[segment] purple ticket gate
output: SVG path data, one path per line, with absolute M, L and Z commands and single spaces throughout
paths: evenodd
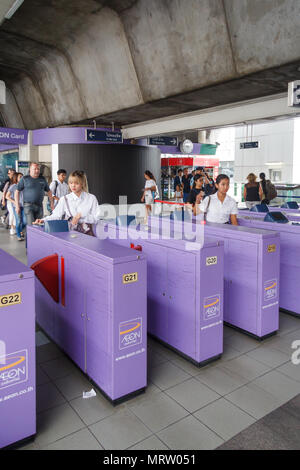
M 35 367 L 35 307 L 34 284 L 34 273 L 20 262 L 0 249 L 0 312 L 1 318 L 0 341 L 0 448 L 6 447 L 36 435 L 36 399 L 35 378 L 36 374 Z
M 298 290 L 299 289 L 300 269 L 300 225 L 295 225 L 267 222 L 254 217 L 245 216 L 247 217 L 238 217 L 239 224 L 246 227 L 253 227 L 279 233 L 280 237 L 280 289 L 279 302 L 280 308 L 286 312 L 299 316 L 300 314 L 300 302 Z
M 36 305 L 37 321 L 44 330 L 94 382 L 108 399 L 115 403 L 144 390 L 147 384 L 147 315 L 146 284 L 147 268 L 145 255 L 129 249 L 76 232 L 48 233 L 37 227 L 28 227 L 28 265 L 34 269 L 36 274 Z
M 174 240 L 150 239 L 145 232 L 143 238 L 136 239 L 133 233 L 125 227 L 118 227 L 114 223 L 103 223 L 97 225 L 97 236 L 102 237 L 105 229 L 114 244 L 130 247 L 132 243 L 147 256 L 148 281 L 147 285 L 148 293 L 148 333 L 161 341 L 194 363 L 200 366 L 212 360 L 219 358 L 223 351 L 223 265 L 224 249 L 222 241 L 206 239 L 202 247 L 187 243 L 182 240 Z
M 279 327 L 279 275 L 280 239 L 277 233 L 252 228 L 236 227 L 230 225 L 207 223 L 204 227 L 205 236 L 218 240 L 224 240 L 224 321 L 229 325 L 240 329 L 258 339 L 263 339 L 275 333 Z M 183 238 L 195 230 L 197 219 L 192 222 L 170 221 L 168 216 L 171 227 L 171 236 L 178 232 Z M 165 217 L 151 217 L 149 221 L 151 229 L 161 230 Z

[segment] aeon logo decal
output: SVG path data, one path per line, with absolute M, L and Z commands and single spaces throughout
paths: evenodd
M 28 354 L 27 350 L 22 350 L 17 352 L 16 352 L 0 357 L 0 390 L 23 382 L 27 381 L 28 377 L 28 363 L 27 358 Z
M 215 295 L 210 297 L 206 297 L 204 300 L 204 320 L 209 320 L 216 317 L 220 315 L 220 295 Z
M 278 284 L 276 279 L 272 279 L 274 280 L 266 281 L 264 284 L 264 301 L 268 301 L 277 297 L 277 286 Z
M 138 318 L 124 322 L 119 323 L 119 349 L 122 349 L 140 344 L 142 341 L 142 318 Z

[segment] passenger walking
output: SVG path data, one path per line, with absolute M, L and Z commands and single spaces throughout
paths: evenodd
M 145 202 L 145 215 L 144 224 L 147 225 L 148 223 L 148 218 L 151 211 L 151 207 L 154 202 L 159 196 L 158 189 L 154 175 L 148 170 L 146 170 L 144 174 L 145 180 L 146 178 L 145 186 L 143 190 L 143 194 L 141 200 L 141 202 Z
M 226 224 L 230 223 L 233 225 L 238 225 L 237 216 L 238 212 L 237 205 L 236 201 L 231 197 L 227 195 L 228 189 L 229 191 L 230 181 L 227 175 L 222 174 L 217 177 L 215 186 L 216 184 L 217 191 L 216 193 L 205 198 L 201 203 L 199 208 L 201 213 L 205 214 L 205 218 L 208 222 L 212 222 Z M 196 207 L 196 214 L 200 213 L 199 212 Z
M 8 191 L 6 196 L 7 200 L 11 202 L 16 222 L 16 232 L 18 241 L 24 241 L 24 232 L 26 225 L 26 219 L 24 211 L 23 202 L 23 192 L 21 191 L 19 195 L 19 200 L 20 212 L 21 213 L 17 214 L 16 209 L 15 196 L 15 192 L 17 188 L 17 185 L 23 176 L 23 173 L 15 173 L 13 177 L 13 183 L 10 187 Z
M 189 194 L 191 190 L 190 181 L 191 177 L 192 176 L 188 174 L 188 168 L 184 168 L 183 173 L 182 181 L 183 187 L 183 202 L 186 203 L 188 199 Z
M 43 201 L 45 193 L 46 192 L 50 200 L 51 210 L 54 210 L 53 197 L 47 182 L 44 177 L 40 176 L 40 165 L 37 163 L 31 162 L 28 175 L 24 176 L 19 182 L 15 193 L 16 211 L 19 215 L 21 211 L 19 197 L 20 199 L 20 192 L 23 191 L 23 202 L 27 225 L 31 225 L 35 220 L 43 217 Z
M 82 171 L 76 170 L 69 175 L 68 181 L 70 193 L 60 198 L 57 205 L 50 216 L 48 216 L 35 220 L 34 224 L 40 224 L 48 220 L 57 220 L 64 219 L 69 221 L 70 229 L 84 233 L 88 235 L 95 236 L 92 225 L 98 222 L 97 209 L 98 211 L 98 203 L 97 198 L 93 195 L 88 193 L 87 188 L 87 181 L 85 173 Z
M 56 207 L 60 198 L 66 196 L 69 192 L 69 187 L 67 183 L 65 182 L 67 174 L 66 170 L 60 168 L 57 172 L 57 179 L 51 182 L 50 187 L 49 185 L 54 201 L 54 207 Z
M 247 177 L 248 182 L 244 187 L 244 199 L 246 203 L 247 208 L 250 209 L 254 206 L 260 204 L 260 202 L 263 198 L 263 193 L 261 185 L 257 182 L 256 181 L 257 177 L 254 173 L 250 173 Z
M 9 214 L 8 219 L 8 224 L 10 227 L 10 235 L 15 235 L 16 233 L 16 219 L 15 214 L 13 208 L 13 202 L 14 202 L 9 196 L 11 188 L 16 184 L 17 180 L 17 174 L 18 173 L 15 172 L 11 173 L 11 177 L 5 186 L 4 191 L 8 213 Z
M 0 191 L 2 191 L 1 205 L 2 210 L 5 210 L 5 213 L 1 218 L 2 223 L 5 224 L 7 229 L 10 227 L 11 222 L 9 213 L 7 205 L 6 194 L 8 189 L 11 184 L 11 182 L 12 178 L 15 173 L 15 171 L 13 168 L 9 168 L 7 172 L 8 176 L 5 180 L 1 185 L 0 187 Z
M 261 178 L 260 184 L 262 191 L 262 196 L 261 203 L 264 204 L 269 204 L 271 200 L 277 197 L 277 192 L 274 185 L 272 184 L 270 180 L 266 180 L 265 175 L 265 173 L 260 173 L 259 177 Z
M 195 216 L 196 214 L 196 205 L 199 205 L 202 201 L 205 196 L 205 193 L 203 185 L 203 178 L 200 174 L 196 174 L 194 178 L 193 188 L 192 188 L 190 193 L 189 194 L 187 202 L 190 209 L 191 207 Z
M 174 189 L 175 193 L 176 191 L 177 186 L 181 186 L 179 187 L 182 188 L 182 179 L 183 173 L 182 169 L 179 169 L 178 171 L 178 175 L 175 176 L 174 183 Z

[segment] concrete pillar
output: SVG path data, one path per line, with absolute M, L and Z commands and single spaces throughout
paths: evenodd
M 198 130 L 198 143 L 206 143 L 206 130 Z
M 34 146 L 32 142 L 32 131 L 28 131 L 28 141 L 27 145 L 19 145 L 19 160 L 22 161 L 32 161 L 39 162 L 39 157 L 38 146 Z

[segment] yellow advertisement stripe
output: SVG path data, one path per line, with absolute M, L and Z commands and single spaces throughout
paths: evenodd
M 219 299 L 216 300 L 216 301 L 210 304 L 203 306 L 206 308 L 216 305 L 219 301 Z
M 136 323 L 138 324 L 134 327 L 125 331 L 121 332 L 120 331 L 120 335 L 122 335 L 133 331 L 140 327 L 141 325 L 140 323 Z
M 270 286 L 264 289 L 267 290 L 268 290 L 276 286 L 278 284 L 276 282 Z
M 14 363 L 0 368 L 0 372 L 6 370 L 7 370 L 21 363 L 25 360 L 25 356 L 20 356 L 18 361 L 14 362 Z M 18 357 L 14 357 L 11 359 L 15 359 Z

